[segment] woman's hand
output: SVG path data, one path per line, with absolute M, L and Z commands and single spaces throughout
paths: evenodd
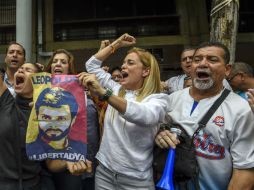
M 80 175 L 84 173 L 85 172 L 91 173 L 92 171 L 92 162 L 88 160 L 82 161 L 83 160 L 76 162 L 74 162 L 66 161 L 66 166 L 69 171 L 72 175 Z
M 123 47 L 127 47 L 135 44 L 136 43 L 136 39 L 132 36 L 126 33 L 122 35 L 117 39 L 107 46 L 108 40 L 105 45 L 105 48 L 103 44 L 102 43 L 102 47 L 99 50 L 94 56 L 99 60 L 103 61 L 105 60 L 119 48 Z
M 91 93 L 93 95 L 97 96 L 101 96 L 105 94 L 106 92 L 106 90 L 101 86 L 96 78 L 95 74 L 91 74 L 84 72 L 81 73 L 77 75 L 77 76 L 80 83 L 82 85 L 88 89 Z

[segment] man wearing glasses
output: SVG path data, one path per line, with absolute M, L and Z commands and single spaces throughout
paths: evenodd
M 191 63 L 192 63 L 193 56 L 195 49 L 196 48 L 190 47 L 186 48 L 182 51 L 180 62 L 182 70 L 183 70 L 184 74 L 183 74 L 170 78 L 166 81 L 165 81 L 169 89 L 169 93 L 180 90 L 184 88 L 184 84 L 185 78 L 190 76 Z
M 230 74 L 227 79 L 234 91 L 236 93 L 249 102 L 249 104 L 253 112 L 254 112 L 254 84 L 253 69 L 249 64 L 242 62 L 235 62 L 232 67 Z
M 230 73 L 230 74 L 227 79 L 235 93 L 236 93 L 242 97 L 247 100 L 248 98 L 247 93 L 249 89 L 254 89 L 254 82 L 253 73 L 253 69 L 249 64 L 242 62 L 236 62 L 232 65 L 232 69 Z

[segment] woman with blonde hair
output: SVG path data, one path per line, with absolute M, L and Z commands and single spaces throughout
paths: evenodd
M 96 185 L 95 189 L 135 189 L 139 190 L 143 189 L 150 190 L 154 190 L 154 185 L 152 177 L 152 163 L 153 157 L 152 155 L 155 136 L 157 132 L 157 124 L 164 119 L 167 106 L 167 95 L 160 93 L 160 74 L 158 64 L 154 56 L 149 52 L 140 48 L 133 48 L 129 50 L 125 58 L 121 67 L 122 78 L 118 83 L 112 80 L 110 74 L 105 72 L 101 67 L 102 62 L 117 50 L 122 47 L 127 47 L 132 45 L 136 42 L 135 38 L 127 34 L 124 34 L 108 46 L 98 52 L 86 62 L 86 68 L 88 72 L 93 74 L 83 73 L 79 75 L 79 80 L 85 85 L 87 85 L 91 93 L 100 97 L 100 99 L 108 101 L 109 105 L 106 112 L 104 123 L 104 131 L 99 151 L 96 156 L 100 163 L 96 170 Z

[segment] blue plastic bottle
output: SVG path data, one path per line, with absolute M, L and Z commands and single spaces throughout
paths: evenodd
M 157 187 L 164 190 L 174 190 L 173 177 L 174 166 L 175 154 L 175 149 L 170 148 L 168 154 L 166 162 L 164 169 L 163 174 L 160 180 L 157 184 L 156 187 Z M 175 133 L 178 137 L 181 133 L 181 130 L 177 128 L 171 128 L 170 131 L 171 133 Z

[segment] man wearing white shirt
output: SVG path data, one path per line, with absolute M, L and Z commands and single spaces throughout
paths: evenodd
M 254 116 L 247 102 L 237 95 L 232 92 L 230 93 L 211 117 L 205 127 L 198 132 L 193 141 L 196 152 L 196 157 L 199 167 L 198 183 L 201 190 L 227 190 L 240 189 L 248 190 L 254 188 L 254 148 L 253 144 L 254 126 L 253 124 Z M 229 51 L 225 46 L 219 43 L 211 43 L 201 44 L 194 53 L 191 74 L 193 86 L 173 93 L 169 97 L 168 107 L 169 107 L 168 113 L 172 123 L 181 125 L 191 137 L 198 127 L 198 123 L 208 110 L 222 93 L 224 88 L 222 80 L 229 74 L 231 67 L 229 64 Z M 156 144 L 162 148 L 170 147 L 175 148 L 179 142 L 174 135 L 165 129 L 156 136 Z M 191 190 L 195 189 L 194 181 L 190 181 Z M 182 188 L 176 187 L 177 190 Z
M 189 76 L 190 78 L 190 73 L 193 57 L 194 51 L 195 53 L 195 48 L 193 47 L 188 47 L 183 50 L 181 54 L 181 58 L 180 62 L 182 70 L 183 70 L 184 74 L 169 78 L 165 83 L 167 84 L 169 90 L 168 91 L 169 95 L 170 94 L 176 91 L 181 90 L 184 88 L 184 82 Z M 232 89 L 226 79 L 224 79 L 223 82 L 223 86 L 228 89 L 231 90 L 233 90 Z
M 171 93 L 175 91 L 180 90 L 184 88 L 184 79 L 189 76 L 190 76 L 190 72 L 193 56 L 195 49 L 196 48 L 189 47 L 191 48 L 186 48 L 182 51 L 181 55 L 181 59 L 180 61 L 181 67 L 184 73 L 184 74 L 169 78 L 166 82 L 167 85 L 169 89 L 169 93 Z
M 9 90 L 13 96 L 15 96 L 14 87 L 13 88 L 14 78 L 14 74 L 18 69 L 21 65 L 25 63 L 25 59 L 26 53 L 24 48 L 21 44 L 14 42 L 13 42 L 9 44 L 9 45 L 6 49 L 6 53 L 5 60 L 6 70 L 4 76 L 4 82 Z

